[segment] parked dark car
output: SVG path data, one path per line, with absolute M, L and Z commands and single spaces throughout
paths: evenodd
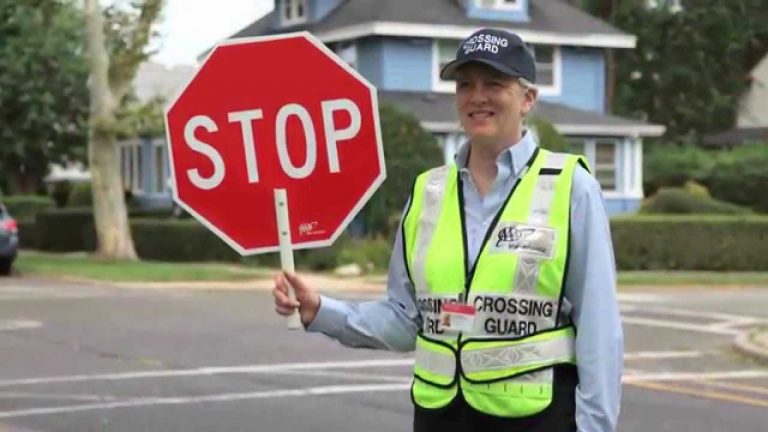
M 18 253 L 18 230 L 17 223 L 7 211 L 7 210 L 0 202 L 0 275 L 10 275 L 12 265 Z

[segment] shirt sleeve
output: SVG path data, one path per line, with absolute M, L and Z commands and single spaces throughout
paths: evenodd
M 345 346 L 365 348 L 384 349 L 403 352 L 412 351 L 415 347 L 415 341 L 421 318 L 417 310 L 414 289 L 408 275 L 403 255 L 401 230 L 398 230 L 392 249 L 387 280 L 387 298 L 377 301 L 357 302 L 343 301 L 321 295 L 320 308 L 315 319 L 306 327 L 309 332 L 319 332 L 337 340 Z
M 599 184 L 586 170 L 578 167 L 575 173 L 571 201 L 571 239 L 568 275 L 565 286 L 565 296 L 572 306 L 571 316 L 577 331 L 575 347 L 579 379 L 579 384 L 576 390 L 576 420 L 579 432 L 612 432 L 616 430 L 621 400 L 621 378 L 623 366 L 623 334 L 616 293 L 616 271 L 609 222 Z

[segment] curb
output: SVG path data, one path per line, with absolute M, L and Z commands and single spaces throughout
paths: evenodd
M 768 346 L 757 342 L 758 336 L 761 336 L 764 340 L 768 341 L 768 328 L 764 327 L 757 327 L 745 331 L 738 335 L 734 342 L 734 346 L 737 351 L 762 363 L 768 364 Z

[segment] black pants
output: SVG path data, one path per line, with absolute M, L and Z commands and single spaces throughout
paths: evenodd
M 553 399 L 551 405 L 540 413 L 525 418 L 502 418 L 480 413 L 470 407 L 459 393 L 456 399 L 447 407 L 436 410 L 426 410 L 416 406 L 414 414 L 414 432 L 553 432 L 576 432 L 575 411 L 575 389 L 578 382 L 575 366 L 557 366 L 554 372 L 554 384 Z

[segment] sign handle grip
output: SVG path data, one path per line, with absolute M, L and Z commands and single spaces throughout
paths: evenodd
M 284 272 L 295 273 L 294 259 L 291 236 L 290 224 L 288 210 L 288 201 L 285 189 L 275 189 L 274 193 L 277 222 L 281 268 Z M 297 309 L 294 313 L 286 317 L 287 328 L 291 330 L 299 329 L 302 327 L 300 317 Z M 292 300 L 296 300 L 295 290 L 289 286 L 289 296 Z

